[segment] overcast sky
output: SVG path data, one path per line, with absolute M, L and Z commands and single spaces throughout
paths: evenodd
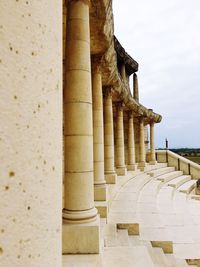
M 153 108 L 155 112 L 161 114 L 163 118 L 161 123 L 156 125 L 155 129 L 156 137 L 156 147 L 163 147 L 165 138 L 168 138 L 170 147 L 200 147 L 200 0 L 113 0 L 115 28 L 115 34 L 125 49 L 139 64 L 139 70 L 138 74 L 140 93 L 140 102 L 149 108 Z

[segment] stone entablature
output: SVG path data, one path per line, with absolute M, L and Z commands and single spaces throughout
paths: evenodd
M 160 115 L 149 110 L 133 98 L 132 93 L 131 95 L 129 84 L 123 80 L 119 72 L 118 67 L 117 59 L 124 59 L 127 75 L 130 75 L 138 71 L 138 63 L 128 54 L 114 35 L 114 25 L 112 5 L 112 1 L 108 0 L 101 0 L 97 1 L 93 0 L 90 3 L 90 49 L 91 55 L 97 55 L 102 58 L 101 62 L 102 72 L 102 84 L 105 88 L 106 86 L 112 87 L 112 98 L 114 102 L 123 101 L 125 105 L 125 109 L 129 110 L 134 112 L 136 116 L 140 116 L 144 117 L 144 123 L 146 124 L 151 122 L 158 123 L 160 122 L 162 118 Z M 64 4 L 63 21 L 63 36 L 64 42 L 63 46 L 64 56 L 64 66 L 65 64 L 65 55 L 66 25 L 66 21 L 67 13 L 66 4 Z
M 117 54 L 117 58 L 118 62 L 126 64 L 125 65 L 127 74 L 129 75 L 133 74 L 133 73 L 138 71 L 139 65 L 125 50 L 120 43 L 116 37 L 114 35 L 114 44 L 115 50 Z

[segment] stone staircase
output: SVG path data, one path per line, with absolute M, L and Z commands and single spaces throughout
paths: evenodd
M 85 255 L 63 256 L 63 267 L 73 266 L 84 267 L 150 267 L 173 267 L 200 266 L 200 202 L 194 199 L 194 194 L 195 180 L 191 180 L 191 176 L 185 175 L 180 171 L 175 171 L 174 167 L 169 167 L 165 164 L 158 164 L 154 166 L 150 165 L 146 166 L 144 172 L 137 171 L 128 173 L 127 177 L 118 177 L 118 181 L 117 185 L 109 185 L 109 191 L 111 196 L 109 203 L 109 213 L 107 219 L 101 219 L 101 228 L 104 244 L 102 254 L 98 255 Z

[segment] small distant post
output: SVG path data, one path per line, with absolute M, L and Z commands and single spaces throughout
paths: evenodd
M 168 141 L 166 137 L 165 141 L 166 147 L 166 161 L 168 164 Z
M 168 141 L 166 137 L 165 141 L 166 145 L 166 150 L 168 150 Z

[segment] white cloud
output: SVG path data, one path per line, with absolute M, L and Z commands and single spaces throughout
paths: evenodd
M 165 137 L 169 136 L 174 147 L 181 146 L 200 147 L 200 104 L 200 37 L 199 33 L 200 25 L 200 0 L 170 0 L 166 1 L 154 0 L 151 1 L 147 0 L 134 1 L 130 0 L 114 0 L 115 33 L 119 40 L 127 51 L 139 64 L 139 71 L 140 99 L 142 103 L 148 107 L 152 107 L 155 111 L 163 115 L 163 120 L 160 125 L 157 125 L 157 140 L 158 146 L 163 145 Z

